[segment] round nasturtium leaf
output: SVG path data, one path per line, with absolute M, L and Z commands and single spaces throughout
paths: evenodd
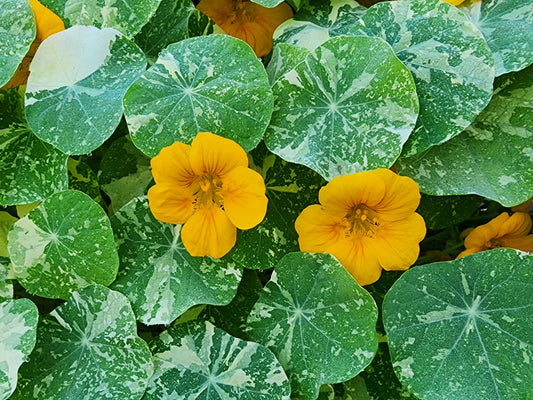
M 210 35 L 187 39 L 170 45 L 160 53 L 158 60 L 131 86 L 124 99 L 125 116 L 134 144 L 148 156 L 153 157 L 163 148 L 177 141 L 190 143 L 198 133 L 204 131 L 213 133 L 232 139 L 238 143 L 247 151 L 255 148 L 262 138 L 270 119 L 273 107 L 273 97 L 264 67 L 246 43 L 227 35 Z
M 67 27 L 78 25 L 92 25 L 100 28 L 104 27 L 116 29 L 126 36 L 130 38 L 140 31 L 143 26 L 148 22 L 156 10 L 161 0 L 96 0 L 88 1 L 68 0 L 41 0 L 42 3 L 61 17 Z
M 193 257 L 185 249 L 180 238 L 181 225 L 173 225 L 160 222 L 154 218 L 149 208 L 147 199 L 144 197 L 133 200 L 117 212 L 111 220 L 117 243 L 121 266 L 116 280 L 113 284 L 113 289 L 123 293 L 129 298 L 138 320 L 148 325 L 159 324 L 168 324 L 192 306 L 199 304 L 209 304 L 224 305 L 229 303 L 235 295 L 242 276 L 242 267 L 226 257 L 219 259 L 208 257 Z
M 480 31 L 461 10 L 441 0 L 398 0 L 378 3 L 371 7 L 352 30 L 353 34 L 364 34 L 383 38 L 391 45 L 399 58 L 411 72 L 415 81 L 420 103 L 420 113 L 415 130 L 404 147 L 404 155 L 412 155 L 420 153 L 435 145 L 445 142 L 463 131 L 487 105 L 493 93 L 494 67 L 493 55 Z
M 68 189 L 67 162 L 68 157 L 53 147 L 37 138 L 27 126 L 15 123 L 8 128 L 0 129 L 0 204 L 5 206 L 10 205 L 31 203 L 45 199 L 54 193 Z
M 495 70 L 496 76 L 512 71 L 518 71 L 533 63 L 533 0 L 469 0 L 461 5 L 461 10 L 469 15 L 472 21 L 482 32 L 494 56 Z
M 149 343 L 154 358 L 155 370 L 143 400 L 203 399 L 210 400 L 242 399 L 257 400 L 290 400 L 290 386 L 286 375 L 282 367 L 269 349 L 256 343 L 245 341 L 232 336 L 208 322 L 200 321 L 192 321 L 172 326 Z
M 511 249 L 498 249 L 475 254 L 452 261 L 418 266 L 403 274 L 386 295 L 383 307 L 383 316 L 394 369 L 400 380 L 419 397 L 429 400 L 460 400 L 525 399 L 530 397 L 533 378 L 533 330 L 533 300 L 530 293 L 533 282 L 533 256 Z
M 15 73 L 19 65 L 28 51 L 36 35 L 36 26 L 33 12 L 28 1 L 14 0 L 2 0 L 0 6 L 0 88 L 4 86 L 11 78 Z
M 95 400 L 107 399 L 136 400 L 141 399 L 154 369 L 147 343 L 136 335 L 136 321 L 128 300 L 121 294 L 100 285 L 92 285 L 73 293 L 69 300 L 41 319 L 37 329 L 37 342 L 28 362 L 21 367 L 16 399 L 33 400 L 70 400 L 74 399 Z
M 123 112 L 122 100 L 126 91 L 144 70 L 146 65 L 146 59 L 139 47 L 112 28 L 99 29 L 92 26 L 75 26 L 52 35 L 40 45 L 31 64 L 25 101 L 28 124 L 39 138 L 51 144 L 66 154 L 87 154 L 101 145 L 106 139 L 110 137 L 121 120 Z
M 533 96 L 533 65 L 524 70 L 497 78 L 495 82 L 495 95 L 487 107 L 464 133 L 441 145 L 434 147 L 420 155 L 406 158 L 401 157 L 396 164 L 399 173 L 413 178 L 419 185 L 422 192 L 433 195 L 477 194 L 499 202 L 506 206 L 513 206 L 522 203 L 533 196 L 533 104 L 531 100 Z
M 38 318 L 38 310 L 34 303 L 28 299 L 19 299 L 17 300 L 6 300 L 0 303 L 0 319 L 1 323 L 0 336 L 0 400 L 7 400 L 17 387 L 17 372 L 19 368 L 26 360 L 35 346 L 36 340 L 36 333 Z
M 87 195 L 81 192 L 69 190 L 52 195 L 26 216 L 15 223 L 8 234 L 8 249 L 16 277 L 23 287 L 40 297 L 68 299 L 74 290 L 96 283 L 108 285 L 115 279 L 118 268 L 118 257 L 109 220 L 103 209 Z
M 265 137 L 265 142 L 269 150 L 286 160 L 308 166 L 329 180 L 336 176 L 382 167 L 390 167 L 400 154 L 402 147 L 415 125 L 418 112 L 418 102 L 414 82 L 408 70 L 398 59 L 388 44 L 379 38 L 342 36 L 329 40 L 307 55 L 304 62 L 299 63 L 275 82 L 273 89 L 275 100 L 275 109 Z
M 247 331 L 250 339 L 266 346 L 274 352 L 287 374 L 291 384 L 293 396 L 303 400 L 313 400 L 317 398 L 321 384 L 343 382 L 358 374 L 370 363 L 376 351 L 378 343 L 375 329 L 377 317 L 377 307 L 369 293 L 361 287 L 333 256 L 325 254 L 291 253 L 281 260 L 247 320 Z

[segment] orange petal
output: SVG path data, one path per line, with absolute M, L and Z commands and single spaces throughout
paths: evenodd
M 532 220 L 529 214 L 520 212 L 516 212 L 509 217 L 501 226 L 498 232 L 498 237 L 504 237 L 502 236 L 513 238 L 521 237 L 527 235 L 531 230 L 532 224 Z
M 39 1 L 35 0 L 28 0 L 32 8 L 35 18 L 37 30 L 36 39 L 39 42 L 41 42 L 53 34 L 65 29 L 64 24 L 60 17 L 53 12 L 49 9 L 42 5 Z
M 528 213 L 531 209 L 533 198 L 532 198 L 522 203 L 511 208 L 512 211 L 515 212 L 521 212 Z
M 239 229 L 250 229 L 257 225 L 264 219 L 267 209 L 268 200 L 265 194 L 265 184 L 262 176 L 258 173 L 246 167 L 237 167 L 224 176 L 222 192 L 224 208 L 226 214 L 232 223 Z
M 527 252 L 533 252 L 533 235 L 527 235 L 527 236 L 511 238 L 502 238 L 501 243 L 506 247 L 507 247 Z
M 377 257 L 382 268 L 386 270 L 405 270 L 415 263 L 420 251 L 419 244 L 425 236 L 426 230 L 424 219 L 418 213 L 412 213 L 410 216 L 400 221 L 388 222 L 382 225 L 374 238 L 370 240 L 372 251 L 376 253 Z
M 456 259 L 461 258 L 468 255 L 480 252 L 481 250 L 482 252 L 481 248 L 477 247 L 473 247 L 475 248 L 469 248 L 465 250 L 457 255 Z
M 400 176 L 396 174 L 388 169 L 378 169 L 372 172 L 380 177 L 383 181 L 386 189 L 383 198 L 378 205 L 374 207 L 375 211 L 379 212 L 382 219 L 389 221 L 394 221 L 404 219 L 413 213 L 417 208 L 420 202 L 420 192 L 417 183 L 409 177 Z
M 190 154 L 190 164 L 194 172 L 201 177 L 205 172 L 221 178 L 233 169 L 239 167 L 248 167 L 248 161 L 247 155 L 241 146 L 232 140 L 210 133 L 204 132 L 200 132 L 192 142 Z
M 213 206 L 211 207 L 202 207 L 193 214 L 185 224 L 181 231 L 182 242 L 190 255 L 199 257 L 204 256 L 210 256 L 214 258 L 221 258 L 230 251 L 235 244 L 236 240 L 236 228 L 227 217 L 224 211 L 220 207 Z
M 311 205 L 304 209 L 295 221 L 295 228 L 299 236 L 299 246 L 301 251 L 314 253 L 323 252 L 328 252 L 328 249 L 343 237 L 343 229 L 338 218 L 323 207 L 319 205 Z
M 156 184 L 149 189 L 148 194 L 149 205 L 152 213 L 157 220 L 167 223 L 176 224 L 183 224 L 190 218 L 193 213 L 193 204 L 194 198 L 191 190 L 176 190 L 171 187 L 164 185 Z
M 191 150 L 191 146 L 176 141 L 175 143 L 162 149 L 158 155 L 151 159 L 152 174 L 156 183 L 168 186 L 183 187 L 188 188 L 192 186 L 196 176 L 190 164 L 189 158 Z
M 506 220 L 510 219 L 508 213 L 504 212 L 498 216 L 487 223 L 483 225 L 477 227 L 466 237 L 464 241 L 464 245 L 466 249 L 473 248 L 480 248 L 484 247 L 486 243 L 495 238 L 498 237 L 498 233 Z

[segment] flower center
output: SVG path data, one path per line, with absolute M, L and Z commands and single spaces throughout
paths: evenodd
M 360 236 L 374 237 L 378 230 L 381 223 L 379 216 L 379 214 L 370 208 L 363 204 L 360 204 L 351 209 L 349 213 L 343 218 L 343 228 L 347 237 L 355 235 Z
M 257 13 L 257 5 L 249 1 L 233 0 L 233 10 L 235 17 L 231 24 L 237 23 L 242 24 L 249 22 L 253 22 L 255 20 Z
M 195 182 L 198 186 L 195 192 L 194 209 L 196 210 L 200 207 L 215 205 L 219 207 L 223 207 L 223 198 L 221 194 L 222 186 L 222 182 L 218 176 L 207 173 L 197 178 L 197 182 Z

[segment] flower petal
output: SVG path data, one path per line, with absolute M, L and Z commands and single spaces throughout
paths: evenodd
M 149 189 L 148 196 L 149 205 L 152 213 L 156 219 L 162 222 L 174 224 L 183 224 L 190 218 L 194 211 L 193 207 L 194 197 L 191 190 L 176 190 L 169 186 L 156 184 Z
M 498 237 L 504 237 L 516 238 L 524 236 L 528 234 L 531 230 L 532 224 L 532 220 L 529 214 L 520 212 L 516 212 L 509 217 L 501 226 L 498 232 Z
M 377 257 L 382 268 L 386 270 L 406 270 L 416 262 L 420 249 L 419 244 L 425 236 L 426 230 L 424 219 L 418 213 L 412 213 L 410 216 L 400 221 L 389 222 L 382 225 L 376 235 L 371 241 L 370 247 L 372 251 L 376 253 Z
M 214 258 L 221 258 L 230 251 L 236 242 L 236 228 L 227 217 L 224 211 L 220 207 L 213 206 L 211 207 L 202 207 L 193 214 L 185 224 L 181 231 L 182 242 L 190 255 L 199 257 L 206 256 L 210 256 Z
M 343 230 L 339 219 L 333 214 L 320 205 L 311 205 L 304 209 L 295 221 L 295 229 L 299 236 L 298 242 L 301 251 L 306 252 L 328 252 L 329 247 L 333 245 L 343 237 Z
M 168 186 L 190 188 L 197 177 L 192 168 L 189 159 L 191 150 L 191 146 L 178 142 L 176 142 L 171 145 L 163 148 L 158 155 L 151 159 L 152 174 L 156 183 Z
M 412 214 L 417 208 L 420 202 L 420 191 L 416 182 L 408 177 L 400 176 L 387 169 L 378 169 L 372 172 L 383 180 L 385 188 L 385 193 L 381 201 L 374 208 L 375 211 L 379 212 L 382 219 L 389 221 L 401 220 Z
M 507 247 L 527 252 L 533 252 L 533 235 L 529 235 L 525 236 L 512 238 L 502 238 L 502 244 Z
M 492 239 L 498 237 L 498 233 L 503 225 L 509 218 L 508 212 L 504 212 L 485 224 L 477 227 L 471 232 L 467 236 L 464 241 L 464 245 L 466 249 L 473 248 L 482 248 Z
M 457 255 L 456 259 L 461 258 L 465 256 L 480 252 L 482 249 L 478 247 L 471 247 L 473 248 L 469 248 L 463 251 Z
M 268 200 L 265 194 L 265 184 L 262 176 L 257 172 L 245 167 L 237 167 L 226 174 L 223 180 L 223 187 L 222 192 L 224 207 L 226 214 L 232 223 L 239 229 L 250 229 L 257 225 L 264 219 L 267 209 Z
M 205 172 L 221 178 L 233 169 L 241 166 L 248 167 L 248 158 L 243 148 L 238 144 L 232 140 L 211 133 L 203 132 L 199 132 L 191 144 L 192 148 L 190 152 L 190 164 L 194 172 L 201 177 Z

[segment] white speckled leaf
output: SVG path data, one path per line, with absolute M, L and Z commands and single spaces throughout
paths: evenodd
M 531 101 L 533 94 L 533 66 L 519 72 L 499 77 L 495 83 L 495 94 L 491 102 L 475 121 L 464 133 L 444 144 L 437 146 L 418 156 L 399 159 L 396 165 L 400 174 L 409 176 L 417 182 L 424 193 L 435 195 L 449 195 L 474 193 L 497 201 L 506 206 L 511 206 L 522 203 L 533 196 L 533 105 Z
M 269 349 L 256 343 L 245 341 L 231 336 L 208 322 L 200 321 L 192 321 L 173 326 L 150 342 L 150 347 L 154 357 L 155 371 L 151 379 L 143 400 L 184 400 L 193 399 L 216 400 L 242 399 L 257 400 L 290 400 L 290 386 L 282 367 Z
M 388 44 L 378 38 L 341 36 L 327 41 L 275 82 L 273 89 L 275 100 L 275 107 L 271 122 L 265 137 L 265 142 L 269 150 L 286 160 L 308 166 L 329 180 L 336 176 L 382 167 L 390 167 L 399 155 L 402 147 L 415 125 L 418 112 L 418 103 L 414 82 L 408 70 L 398 59 Z
M 23 124 L 26 122 L 24 108 L 24 95 L 22 86 L 17 88 L 0 90 L 0 129 L 7 128 L 14 124 Z
M 69 189 L 76 190 L 86 193 L 90 197 L 97 203 L 105 209 L 105 203 L 102 197 L 96 174 L 88 164 L 78 159 L 69 158 L 67 165 L 69 180 Z
M 298 236 L 294 228 L 294 224 L 298 216 L 306 206 L 316 203 L 319 189 L 326 183 L 321 176 L 305 166 L 289 163 L 269 152 L 263 144 L 250 153 L 252 168 L 259 172 L 263 177 L 266 185 L 266 194 L 269 201 L 265 219 L 257 226 L 251 229 L 238 232 L 237 244 L 228 256 L 242 266 L 249 269 L 267 269 L 274 268 L 285 254 L 299 250 L 298 241 Z
M 100 146 L 113 132 L 120 122 L 123 112 L 122 99 L 126 91 L 145 69 L 146 61 L 144 54 L 136 45 L 114 29 L 108 28 L 100 29 L 90 26 L 75 26 L 51 36 L 39 46 L 31 65 L 25 101 L 28 124 L 39 138 L 53 145 L 66 154 L 86 154 Z
M 461 10 L 469 15 L 474 24 L 480 29 L 494 55 L 494 59 L 496 76 L 512 71 L 518 71 L 533 63 L 533 0 L 469 0 L 461 5 Z
M 464 221 L 471 216 L 479 207 L 485 198 L 474 195 L 452 196 L 433 196 L 422 194 L 420 203 L 417 212 L 423 217 L 428 229 L 436 230 L 446 228 Z
M 63 154 L 52 146 L 38 139 L 26 125 L 13 124 L 10 128 L 0 129 L 0 204 L 5 205 L 23 204 L 35 202 L 46 198 L 56 192 L 62 191 L 68 188 L 67 165 L 67 156 Z
M 428 400 L 461 400 L 526 399 L 530 397 L 533 380 L 533 330 L 533 301 L 530 294 L 533 283 L 533 256 L 511 249 L 499 249 L 475 254 L 454 261 L 418 266 L 404 273 L 386 295 L 383 307 L 383 316 L 394 369 L 400 380 L 418 396 Z
M 67 28 L 76 25 L 93 25 L 100 28 L 103 27 L 113 28 L 121 32 L 128 37 L 132 37 L 140 31 L 143 26 L 147 23 L 156 10 L 161 0 L 89 0 L 85 1 L 73 0 L 42 0 L 43 4 L 59 15 L 64 22 Z
M 446 141 L 457 135 L 472 122 L 488 103 L 492 95 L 492 88 L 494 77 L 493 56 L 482 34 L 463 12 L 442 0 L 399 0 L 375 4 L 363 16 L 359 25 L 352 29 L 353 34 L 365 34 L 382 38 L 391 45 L 399 58 L 413 74 L 420 102 L 420 113 L 415 130 L 404 147 L 404 155 L 414 155 Z
M 8 299 L 12 299 L 14 294 L 13 285 L 11 281 L 6 281 L 4 282 L 0 282 L 0 301 L 6 300 Z M 6 260 L 9 261 L 9 259 L 4 259 L 0 256 L 0 268 L 2 263 L 6 261 Z
M 277 80 L 281 78 L 290 71 L 297 65 L 305 60 L 306 56 L 311 52 L 305 48 L 285 43 L 279 43 L 273 47 L 273 49 L 269 63 L 266 69 L 267 75 L 271 86 L 274 86 Z
M 112 218 L 112 224 L 117 243 L 121 266 L 116 280 L 113 285 L 113 289 L 124 293 L 130 300 L 138 320 L 146 324 L 168 324 L 189 308 L 197 304 L 212 304 L 221 305 L 228 304 L 234 297 L 242 276 L 242 268 L 226 257 L 219 259 L 208 257 L 192 257 L 183 246 L 180 237 L 181 225 L 166 224 L 156 220 L 150 211 L 146 197 L 135 199 L 119 210 Z
M 28 51 L 35 37 L 36 31 L 34 15 L 28 2 L 19 0 L 2 0 L 0 6 L 0 87 L 4 86 L 11 78 L 15 73 L 19 65 Z
M 366 8 L 354 1 L 350 0 L 333 0 L 329 1 L 319 0 L 312 0 L 299 10 L 293 18 L 286 21 L 277 28 L 274 34 L 274 44 L 287 43 L 308 49 L 312 51 L 329 39 L 335 37 L 342 35 L 347 34 L 353 26 L 365 12 Z
M 0 399 L 4 400 L 8 399 L 15 389 L 17 384 L 17 372 L 19 368 L 25 361 L 35 346 L 38 317 L 38 310 L 34 303 L 28 299 L 19 299 L 17 300 L 6 300 L 0 303 L 0 319 L 1 323 L 0 336 Z
M 206 131 L 230 138 L 238 143 L 247 151 L 255 148 L 260 141 L 270 120 L 273 104 L 273 97 L 263 65 L 258 60 L 249 46 L 242 41 L 226 35 L 210 35 L 187 39 L 171 45 L 161 52 L 157 62 L 144 73 L 129 89 L 124 99 L 125 116 L 135 145 L 150 157 L 157 155 L 162 148 L 178 141 L 190 144 L 198 132 Z
M 307 400 L 317 399 L 320 384 L 341 382 L 351 378 L 363 370 L 371 361 L 377 349 L 377 335 L 375 329 L 377 317 L 377 307 L 371 296 L 362 288 L 357 283 L 333 256 L 326 254 L 290 253 L 281 260 L 247 320 L 247 329 L 250 339 L 266 346 L 272 350 L 284 368 L 291 383 L 293 398 Z
M 252 0 L 252 2 L 260 5 L 267 8 L 271 8 L 275 7 L 283 2 L 285 0 Z
M 92 400 L 112 399 L 123 400 L 140 400 L 154 369 L 147 343 L 137 336 L 135 318 L 128 300 L 121 294 L 99 285 L 93 285 L 75 292 L 66 303 L 58 307 L 40 321 L 37 331 L 37 343 L 28 363 L 23 365 L 20 370 L 16 400 L 71 400 L 75 399 Z
M 8 249 L 16 276 L 23 287 L 40 297 L 68 299 L 74 290 L 96 283 L 108 285 L 115 279 L 118 268 L 118 257 L 109 220 L 103 209 L 88 196 L 81 192 L 69 190 L 52 195 L 26 216 L 15 223 L 8 235 Z

